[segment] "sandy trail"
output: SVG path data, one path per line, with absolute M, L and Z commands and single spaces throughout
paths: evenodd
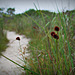
M 19 41 L 14 39 L 16 39 L 16 37 L 20 37 L 21 38 L 20 43 L 22 47 L 23 49 L 23 47 L 27 47 L 28 43 L 30 39 L 28 39 L 23 35 L 19 35 L 14 32 L 7 31 L 7 37 L 9 41 L 8 46 L 10 47 L 7 48 L 5 52 L 3 52 L 3 56 L 4 55 L 18 63 L 22 65 L 25 64 L 19 59 L 17 58 L 20 57 L 21 59 L 21 55 L 19 53 L 19 49 L 20 45 L 19 47 Z M 22 72 L 20 68 L 17 67 L 19 66 L 17 66 L 13 63 L 1 56 L 0 61 L 0 75 L 20 75 L 21 73 Z M 29 56 L 28 52 L 27 54 L 27 49 L 26 51 L 26 56 Z

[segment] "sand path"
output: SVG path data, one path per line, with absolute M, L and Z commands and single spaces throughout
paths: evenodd
M 18 63 L 22 65 L 25 64 L 19 59 L 17 58 L 20 57 L 21 59 L 21 55 L 19 53 L 19 49 L 20 45 L 19 47 L 19 41 L 14 39 L 16 39 L 16 37 L 20 37 L 21 38 L 20 43 L 22 47 L 23 49 L 23 47 L 27 47 L 28 43 L 30 39 L 28 39 L 23 35 L 19 35 L 14 32 L 10 31 L 12 32 L 9 31 L 5 31 L 7 32 L 7 38 L 9 41 L 8 45 L 9 47 L 5 50 L 7 51 L 3 52 L 3 56 L 4 55 Z M 21 73 L 22 72 L 20 68 L 17 67 L 19 66 L 17 66 L 13 63 L 1 56 L 0 61 L 0 75 L 20 75 Z M 28 52 L 27 54 L 27 49 L 26 51 L 26 56 L 29 56 Z

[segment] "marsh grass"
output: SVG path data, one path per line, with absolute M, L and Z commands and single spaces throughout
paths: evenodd
M 68 14 L 66 13 L 64 14 L 63 12 L 55 13 L 50 13 L 50 15 L 45 12 L 47 11 L 36 10 L 35 16 L 34 17 L 33 15 L 26 13 L 31 11 L 28 11 L 22 14 L 16 15 L 13 20 L 8 20 L 6 24 L 5 23 L 6 27 L 5 28 L 7 29 L 14 30 L 18 33 L 21 34 L 25 34 L 26 36 L 31 38 L 31 41 L 29 43 L 29 49 L 28 47 L 30 54 L 30 58 L 27 60 L 25 60 L 28 64 L 29 65 L 21 66 L 18 64 L 7 58 L 9 60 L 19 66 L 23 68 L 24 68 L 24 69 L 26 73 L 26 75 L 33 75 L 31 74 L 36 75 L 36 74 L 41 75 L 73 75 L 74 73 L 74 56 L 72 56 L 73 52 L 74 52 L 73 47 L 72 43 L 73 44 L 74 43 L 72 39 L 72 38 L 74 34 L 73 32 L 74 30 L 73 28 L 75 23 L 74 22 L 75 18 L 73 16 L 75 13 L 75 12 L 72 12 Z M 53 31 L 58 34 L 59 38 L 58 40 L 54 39 L 51 35 L 51 32 Z M 58 31 L 54 31 L 54 27 L 57 26 L 60 28 L 60 29 L 58 33 L 56 32 Z M 5 55 L 4 57 L 6 58 Z
M 6 37 L 6 34 L 4 34 L 3 29 L 4 28 L 3 25 L 4 24 L 3 20 L 4 22 L 3 18 L 0 18 L 0 53 L 6 49 L 7 47 L 7 45 L 5 45 L 9 42 L 8 41 Z

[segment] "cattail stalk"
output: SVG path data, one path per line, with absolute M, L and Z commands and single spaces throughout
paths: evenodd
M 42 73 L 39 60 L 38 55 L 37 57 L 38 62 L 40 73 L 40 75 L 42 75 Z
M 55 50 L 56 54 L 57 57 L 56 58 L 56 62 L 57 68 L 56 69 L 56 73 L 57 75 L 58 67 L 58 40 L 56 38 L 56 52 Z

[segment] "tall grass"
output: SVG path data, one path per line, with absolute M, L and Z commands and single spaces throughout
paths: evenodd
M 0 53 L 5 50 L 6 46 L 7 48 L 6 44 L 8 43 L 8 41 L 6 37 L 6 33 L 5 35 L 3 31 L 3 27 L 4 21 L 3 23 L 3 18 L 0 18 Z
M 73 36 L 73 29 L 71 29 L 71 27 L 73 28 L 73 23 L 72 25 L 73 21 L 71 20 L 72 18 L 72 13 L 73 15 L 72 11 L 69 15 L 65 13 L 65 14 L 62 12 L 57 14 L 55 13 L 51 13 L 51 15 L 48 14 L 48 15 L 43 12 L 44 11 L 39 10 L 35 12 L 38 13 L 35 16 L 31 15 L 29 16 L 27 12 L 21 15 L 16 15 L 14 18 L 14 20 L 9 20 L 7 21 L 7 25 L 5 24 L 7 29 L 14 30 L 19 33 L 21 34 L 25 34 L 27 37 L 31 37 L 31 41 L 29 42 L 29 46 L 30 58 L 23 60 L 28 63 L 28 64 L 24 66 L 21 66 L 19 67 L 26 68 L 28 69 L 25 69 L 26 75 L 32 75 L 30 74 L 37 75 L 35 74 L 44 75 L 70 75 L 68 74 L 73 75 L 74 73 L 74 62 L 73 57 L 75 56 L 72 56 L 72 55 L 74 51 L 72 46 L 73 42 L 71 42 L 71 40 Z M 53 31 L 59 36 L 59 39 L 58 40 L 52 37 L 51 34 L 52 30 Z M 59 32 L 55 31 L 54 28 L 56 26 L 58 26 L 60 28 Z M 11 60 L 7 58 L 9 60 L 16 64 L 16 63 Z M 74 17 L 73 20 L 75 20 Z M 72 35 L 69 35 L 70 34 Z

